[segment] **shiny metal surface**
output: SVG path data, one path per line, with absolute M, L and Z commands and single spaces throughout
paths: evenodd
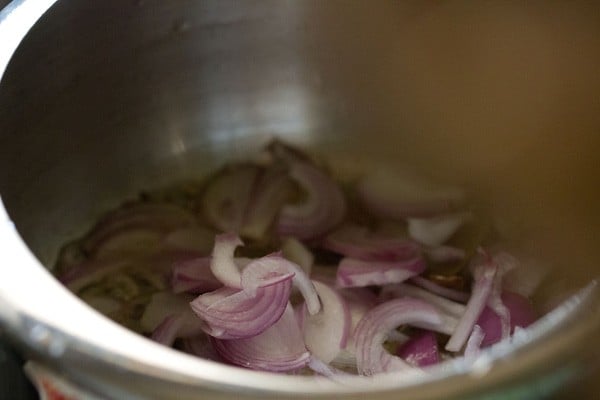
M 3 215 L 0 219 L 0 266 L 8 276 L 0 286 L 0 314 L 7 330 L 36 356 L 97 391 L 119 398 L 137 393 L 140 398 L 185 398 L 272 397 L 330 396 L 344 392 L 348 398 L 399 398 L 471 397 L 487 392 L 546 388 L 537 378 L 558 382 L 599 354 L 585 351 L 585 343 L 598 335 L 598 301 L 587 299 L 567 321 L 565 308 L 539 332 L 539 344 L 527 344 L 515 354 L 497 350 L 503 360 L 472 374 L 459 365 L 427 379 L 445 381 L 410 385 L 390 380 L 340 387 L 330 382 L 312 383 L 301 377 L 277 377 L 196 360 L 156 346 L 106 321 L 75 299 L 47 275 L 38 262 L 50 267 L 60 243 L 80 233 L 102 212 L 138 190 L 200 175 L 228 158 L 247 156 L 274 135 L 335 159 L 340 169 L 362 170 L 376 161 L 409 164 L 444 179 L 466 185 L 492 205 L 501 229 L 525 251 L 542 260 L 554 273 L 553 291 L 574 288 L 600 275 L 596 254 L 600 235 L 599 180 L 600 6 L 583 2 L 546 2 L 542 4 L 331 1 L 327 2 L 106 0 L 101 2 L 60 0 L 33 27 L 12 58 L 0 82 L 0 196 L 20 238 Z M 0 22 L 0 71 L 18 43 L 18 34 L 5 28 L 11 24 L 25 30 L 52 2 L 24 1 L 13 1 L 8 7 L 32 12 L 3 12 Z

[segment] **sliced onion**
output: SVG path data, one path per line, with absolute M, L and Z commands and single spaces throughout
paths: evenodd
M 292 307 L 288 304 L 280 319 L 268 329 L 258 335 L 244 339 L 230 340 L 213 339 L 213 343 L 216 350 L 223 359 L 233 364 L 252 369 L 276 372 L 294 371 L 306 366 L 310 360 L 310 354 L 306 349 Z
M 485 334 L 484 330 L 477 323 L 473 328 L 472 332 L 468 339 L 465 347 L 464 356 L 467 359 L 473 361 L 479 356 L 481 347 Z
M 168 316 L 155 328 L 150 337 L 153 340 L 167 346 L 172 346 L 176 339 L 182 337 L 192 337 L 201 334 L 204 326 L 201 320 L 188 310 L 185 312 L 178 314 L 173 314 Z
M 343 298 L 349 311 L 351 324 L 350 333 L 354 332 L 359 322 L 369 310 L 376 306 L 379 302 L 377 297 L 370 289 L 362 287 L 354 288 L 338 289 L 338 292 Z M 352 334 L 349 334 L 345 348 L 339 352 L 332 364 L 345 368 L 349 367 L 356 368 L 356 360 L 354 339 Z
M 401 220 L 408 217 L 427 217 L 453 211 L 464 202 L 464 194 L 460 189 L 433 183 L 409 174 L 387 169 L 380 169 L 363 177 L 357 184 L 357 189 L 359 197 L 367 208 L 375 215 L 381 217 Z
M 171 281 L 171 288 L 174 293 L 186 293 L 199 294 L 217 289 L 223 285 L 213 274 L 211 270 L 211 257 L 202 257 L 178 262 L 173 265 Z
M 256 240 L 263 239 L 274 222 L 284 203 L 289 200 L 293 191 L 293 185 L 286 172 L 275 168 L 271 168 L 262 172 L 257 180 L 246 211 L 240 233 L 244 237 Z
M 321 309 L 317 314 L 311 315 L 307 313 L 303 318 L 303 335 L 306 346 L 313 356 L 326 363 L 331 362 L 346 345 L 351 326 L 351 316 L 348 308 L 343 298 L 332 288 L 327 285 L 317 281 L 313 281 L 321 303 Z
M 109 214 L 98 223 L 84 241 L 83 246 L 86 251 L 93 254 L 103 245 L 103 242 L 118 234 L 131 230 L 135 231 L 139 230 L 161 232 L 165 233 L 181 227 L 192 226 L 196 224 L 196 219 L 193 214 L 181 207 L 170 204 L 162 203 L 138 203 L 117 210 Z
M 303 243 L 296 239 L 291 237 L 284 239 L 282 246 L 282 253 L 285 258 L 301 267 L 301 268 L 306 274 L 310 276 L 313 264 L 314 264 L 314 255 Z
M 504 276 L 511 270 L 517 267 L 517 263 L 516 259 L 507 253 L 502 252 L 495 254 L 492 258 L 492 262 L 496 263 L 497 267 L 497 270 L 488 300 L 488 306 L 500 317 L 502 338 L 505 339 L 510 335 L 511 318 L 509 309 L 504 304 L 501 297 L 502 293 L 503 281 Z
M 164 239 L 165 245 L 171 248 L 185 250 L 189 250 L 208 255 L 213 248 L 214 244 L 215 233 L 213 230 L 203 227 L 190 227 L 188 228 L 183 228 L 173 231 L 166 235 Z
M 457 302 L 464 303 L 468 301 L 469 297 L 468 293 L 456 290 L 442 286 L 432 281 L 421 276 L 416 276 L 412 278 L 411 277 L 410 282 L 434 294 Z
M 110 317 L 114 316 L 121 310 L 122 306 L 122 302 L 117 300 L 113 298 L 108 295 L 94 294 L 95 293 L 88 294 L 84 292 L 80 296 L 83 301 L 91 307 L 104 315 Z
M 393 262 L 371 261 L 366 261 L 350 258 L 345 258 L 341 260 L 337 271 L 336 282 L 339 287 L 361 287 L 373 285 L 382 285 L 402 282 L 425 271 L 426 263 L 422 258 L 418 257 L 410 260 Z
M 320 360 L 313 356 L 311 356 L 308 365 L 308 367 L 316 373 L 320 375 L 325 376 L 330 378 L 334 378 L 340 376 L 346 376 L 351 375 L 326 363 Z
M 284 237 L 291 236 L 301 240 L 314 238 L 323 235 L 340 223 L 346 213 L 346 204 L 344 194 L 335 182 L 327 175 L 310 164 L 302 162 L 296 162 L 291 165 L 290 175 L 302 188 L 306 193 L 306 198 L 302 203 L 285 205 L 280 212 L 277 223 L 277 231 L 279 235 Z
M 471 296 L 466 306 L 466 310 L 460 319 L 458 325 L 446 345 L 446 350 L 453 352 L 457 352 L 461 350 L 468 338 L 477 320 L 481 314 L 488 300 L 493 284 L 497 268 L 495 263 L 488 262 L 477 265 L 474 271 L 475 282 Z
M 504 291 L 501 296 L 504 306 L 508 309 L 510 316 L 510 333 L 512 334 L 516 328 L 526 328 L 536 320 L 536 313 L 530 301 L 526 298 L 516 293 Z M 481 344 L 482 347 L 487 347 L 500 341 L 503 337 L 501 317 L 497 314 L 489 307 L 485 307 L 478 320 L 477 323 L 481 328 L 484 334 L 483 340 Z
M 178 315 L 190 311 L 189 301 L 194 298 L 186 295 L 177 295 L 167 292 L 159 292 L 157 293 L 153 294 L 140 319 L 140 325 L 143 332 L 149 333 L 157 329 L 158 325 L 164 321 L 168 317 L 172 315 Z
M 444 263 L 460 261 L 466 258 L 466 251 L 460 248 L 449 246 L 437 246 L 425 250 L 427 257 L 431 262 L 436 263 Z
M 433 247 L 441 245 L 451 238 L 463 224 L 472 218 L 471 212 L 460 212 L 458 213 L 439 215 L 427 218 L 408 218 L 408 232 L 411 237 L 420 243 Z
M 234 258 L 235 249 L 239 246 L 243 245 L 243 243 L 237 235 L 232 233 L 227 233 L 216 236 L 212 255 L 211 270 L 215 277 L 224 285 L 233 288 L 241 288 L 241 274 Z
M 384 372 L 396 371 L 409 368 L 409 364 L 404 361 L 399 357 L 391 354 L 384 349 L 383 344 L 389 332 L 399 326 L 407 324 L 411 325 L 415 323 L 433 325 L 442 324 L 442 319 L 436 308 L 421 300 L 406 298 L 390 300 L 378 306 L 367 313 L 359 323 L 354 333 L 358 372 L 362 375 L 372 375 Z
M 204 214 L 211 224 L 222 232 L 234 232 L 239 233 L 242 226 L 246 211 L 251 198 L 251 194 L 255 183 L 260 171 L 258 167 L 247 164 L 229 166 L 216 174 L 208 184 L 202 198 L 202 207 Z
M 131 260 L 120 260 L 122 259 L 112 260 L 89 260 L 83 262 L 77 266 L 72 268 L 66 273 L 59 277 L 59 279 L 67 288 L 73 292 L 76 292 L 88 285 L 101 279 L 131 264 Z
M 459 318 L 465 313 L 465 306 L 440 296 L 418 287 L 411 285 L 401 283 L 399 284 L 383 286 L 380 295 L 383 300 L 387 300 L 391 298 L 404 297 L 402 296 L 412 297 L 426 301 L 428 303 L 433 305 L 443 312 Z
M 272 285 L 258 288 L 253 295 L 245 291 L 225 287 L 199 296 L 190 303 L 193 311 L 208 324 L 204 332 L 214 337 L 222 339 L 235 339 L 251 337 L 263 332 L 279 320 L 285 309 L 291 290 L 291 278 Z
M 419 367 L 424 367 L 436 364 L 440 362 L 440 357 L 437 340 L 435 333 L 428 331 L 424 331 L 412 337 L 398 348 L 396 355 L 400 357 L 412 366 Z
M 317 292 L 308 275 L 297 265 L 285 259 L 278 254 L 272 254 L 252 261 L 244 270 L 242 276 L 242 288 L 249 293 L 253 293 L 256 288 L 275 283 L 285 279 L 292 278 L 294 286 L 298 289 L 304 298 L 309 313 L 313 315 L 319 312 L 321 306 Z
M 106 237 L 100 242 L 96 246 L 93 251 L 93 256 L 98 259 L 119 256 L 124 257 L 150 253 L 155 251 L 160 248 L 164 235 L 160 230 L 140 228 L 132 228 L 128 229 L 121 229 Z
M 181 344 L 180 348 L 183 352 L 199 357 L 210 360 L 222 362 L 223 361 L 214 348 L 209 335 L 203 334 L 187 338 L 182 338 L 180 342 Z
M 283 258 L 278 254 L 273 254 L 253 260 L 245 267 L 241 276 L 241 285 L 244 291 L 250 295 L 254 295 L 257 289 L 268 286 L 280 283 L 294 278 L 299 268 L 287 260 Z
M 352 224 L 346 224 L 341 227 L 330 234 L 323 240 L 322 246 L 329 250 L 346 256 L 363 260 L 384 261 L 392 261 L 410 259 L 418 255 L 420 250 L 419 245 L 409 238 L 401 237 L 392 237 L 380 235 L 369 231 L 367 228 Z

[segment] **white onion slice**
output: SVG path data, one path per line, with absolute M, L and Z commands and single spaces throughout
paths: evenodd
M 285 239 L 282 244 L 281 250 L 283 255 L 285 258 L 301 267 L 301 268 L 306 274 L 310 276 L 313 264 L 314 264 L 314 256 L 312 252 L 300 241 L 295 238 L 290 237 Z
M 325 363 L 331 362 L 346 345 L 351 326 L 351 316 L 343 298 L 332 288 L 327 285 L 317 281 L 313 281 L 321 303 L 321 310 L 315 315 L 306 314 L 303 318 L 303 335 L 306 346 L 313 356 Z
M 477 266 L 474 271 L 475 282 L 471 296 L 466 306 L 466 310 L 460 319 L 458 325 L 446 345 L 446 350 L 453 352 L 460 351 L 471 333 L 472 329 L 483 310 L 486 304 L 493 285 L 494 279 L 497 269 L 495 263 L 486 262 Z
M 408 224 L 408 232 L 411 237 L 420 243 L 433 247 L 441 245 L 453 236 L 456 231 L 466 222 L 472 218 L 471 212 L 458 212 L 460 213 L 447 214 L 426 218 L 410 218 L 407 220 Z
M 172 346 L 177 338 L 193 337 L 198 335 L 203 334 L 204 325 L 202 321 L 188 309 L 184 312 L 167 316 L 155 329 L 150 336 L 151 339 L 166 346 Z
M 403 297 L 404 296 L 417 298 L 425 301 L 435 306 L 440 310 L 457 318 L 459 318 L 464 314 L 466 307 L 462 304 L 458 303 L 437 295 L 421 288 L 411 285 L 401 283 L 399 284 L 384 286 L 379 294 L 383 300 L 387 300 L 391 298 Z
M 302 188 L 306 193 L 306 199 L 300 204 L 287 204 L 282 208 L 277 221 L 277 231 L 279 235 L 285 237 L 292 236 L 301 240 L 314 238 L 323 235 L 340 223 L 346 213 L 346 201 L 343 193 L 336 183 L 328 176 L 309 163 L 296 162 L 291 165 L 290 175 Z
M 382 285 L 402 282 L 423 272 L 427 266 L 425 262 L 420 256 L 413 259 L 393 262 L 373 261 L 366 261 L 350 258 L 345 258 L 341 260 L 337 271 L 336 282 L 339 287 L 361 287 L 373 285 Z
M 336 368 L 320 360 L 313 356 L 311 356 L 308 365 L 308 367 L 316 373 L 323 376 L 335 379 L 336 377 L 345 376 L 351 376 L 346 372 Z
M 222 358 L 233 364 L 252 369 L 276 372 L 283 372 L 297 370 L 307 365 L 310 360 L 310 354 L 306 349 L 292 307 L 288 304 L 280 319 L 268 329 L 258 335 L 244 339 L 230 340 L 213 339 L 214 348 Z
M 472 362 L 480 355 L 481 347 L 485 334 L 484 330 L 477 324 L 473 327 L 473 329 L 468 339 L 465 347 L 464 356 L 466 359 Z
M 208 184 L 202 198 L 202 207 L 204 214 L 211 224 L 222 232 L 234 232 L 239 233 L 242 226 L 253 188 L 260 171 L 258 167 L 247 164 L 230 166 L 217 173 Z
M 506 274 L 517 267 L 518 263 L 516 259 L 507 253 L 503 252 L 500 252 L 492 256 L 492 262 L 496 263 L 497 267 L 497 270 L 487 304 L 500 318 L 502 338 L 504 339 L 510 336 L 510 328 L 511 324 L 510 319 L 510 311 L 504 304 L 501 297 L 503 285 L 503 279 Z
M 363 177 L 357 184 L 358 195 L 369 211 L 375 215 L 381 217 L 401 220 L 407 217 L 426 217 L 451 212 L 464 202 L 464 193 L 457 187 L 445 186 L 405 173 L 388 169 L 380 169 Z
M 445 287 L 438 284 L 432 281 L 421 276 L 417 276 L 410 279 L 410 282 L 436 295 L 461 303 L 466 303 L 469 298 L 469 293 Z
M 93 251 L 93 256 L 97 259 L 112 257 L 122 257 L 142 255 L 154 252 L 160 249 L 163 239 L 164 233 L 159 230 L 154 229 L 136 228 L 122 229 L 115 232 L 98 243 Z
M 265 238 L 269 229 L 273 224 L 283 205 L 291 196 L 293 192 L 293 185 L 286 173 L 282 170 L 273 168 L 263 171 L 258 178 L 254 187 L 243 221 L 240 233 L 243 237 L 258 240 Z
M 171 315 L 178 315 L 190 311 L 189 302 L 194 297 L 185 295 L 177 295 L 167 292 L 158 292 L 158 293 L 153 294 L 140 319 L 140 325 L 143 331 L 144 332 L 149 333 L 155 330 L 159 324 Z
M 237 235 L 232 233 L 224 233 L 216 236 L 212 255 L 211 266 L 211 270 L 215 277 L 224 285 L 233 288 L 241 288 L 241 274 L 234 258 L 235 249 L 239 246 L 243 245 L 243 243 Z
M 410 368 L 410 365 L 398 357 L 389 353 L 383 346 L 389 332 L 401 325 L 425 324 L 434 326 L 443 323 L 442 319 L 436 308 L 421 300 L 408 298 L 391 300 L 376 307 L 367 313 L 359 323 L 354 333 L 358 372 L 362 375 L 372 375 L 385 372 L 397 371 Z

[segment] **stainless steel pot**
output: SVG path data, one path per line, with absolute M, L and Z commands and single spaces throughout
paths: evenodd
M 571 2 L 516 3 L 510 2 L 335 2 L 99 0 L 13 0 L 0 14 L 0 161 L 0 269 L 0 318 L 5 331 L 23 352 L 96 393 L 113 398 L 343 398 L 347 399 L 538 398 L 588 371 L 598 358 L 600 303 L 593 285 L 554 311 L 513 346 L 498 346 L 473 368 L 456 362 L 414 382 L 385 377 L 340 385 L 330 381 L 249 371 L 192 358 L 159 346 L 111 323 L 75 298 L 47 273 L 61 243 L 80 234 L 102 211 L 141 189 L 199 175 L 227 159 L 247 156 L 274 134 L 332 158 L 341 169 L 361 170 L 375 162 L 401 162 L 470 188 L 490 202 L 500 228 L 524 251 L 546 265 L 552 277 L 543 297 L 581 287 L 598 276 L 600 112 L 600 14 L 598 4 Z

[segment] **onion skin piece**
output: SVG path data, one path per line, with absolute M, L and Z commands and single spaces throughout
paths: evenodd
M 401 325 L 425 324 L 434 326 L 443 323 L 442 319 L 436 308 L 421 300 L 409 298 L 401 298 L 388 301 L 379 305 L 367 313 L 358 324 L 354 333 L 358 374 L 368 376 L 380 373 L 396 371 L 410 368 L 410 365 L 399 357 L 388 353 L 383 346 L 389 332 Z
M 294 162 L 290 167 L 290 176 L 303 188 L 307 195 L 306 200 L 299 204 L 290 204 L 284 205 L 279 214 L 277 225 L 277 232 L 280 237 L 295 237 L 300 240 L 306 240 L 321 236 L 337 226 L 344 218 L 346 211 L 346 202 L 344 194 L 337 184 L 331 178 L 311 164 L 303 162 Z
M 251 369 L 276 372 L 284 372 L 297 370 L 307 365 L 311 357 L 304 344 L 292 307 L 288 304 L 280 319 L 268 329 L 258 335 L 244 339 L 230 340 L 211 339 L 218 354 L 229 363 Z
M 398 348 L 396 355 L 415 367 L 425 367 L 436 364 L 441 361 L 436 336 L 433 332 L 425 331 L 412 337 Z
M 370 261 L 366 261 L 349 258 L 342 259 L 338 267 L 336 279 L 336 284 L 340 287 L 361 287 L 373 285 L 382 285 L 402 282 L 425 271 L 426 267 L 426 262 L 420 257 L 409 260 L 393 262 Z
M 302 319 L 302 328 L 304 339 L 306 346 L 313 356 L 325 363 L 331 362 L 346 345 L 351 326 L 351 316 L 348 308 L 342 296 L 332 288 L 325 284 L 317 281 L 313 281 L 321 303 L 321 308 L 318 314 L 311 315 L 306 312 Z

